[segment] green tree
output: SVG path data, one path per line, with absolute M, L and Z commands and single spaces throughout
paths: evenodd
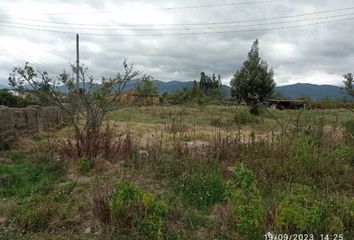
M 141 83 L 138 84 L 136 88 L 137 94 L 140 96 L 147 96 L 156 95 L 158 94 L 157 89 L 157 88 L 154 84 L 152 80 L 154 79 L 152 78 L 154 77 L 145 75 L 145 76 L 142 77 Z
M 142 79 L 141 83 L 138 84 L 136 88 L 137 99 L 140 104 L 147 105 L 152 105 L 154 96 L 158 95 L 157 87 L 154 84 L 152 80 L 153 80 L 153 77 L 151 76 L 144 75 L 142 78 Z
M 273 69 L 268 69 L 267 63 L 261 59 L 259 52 L 259 43 L 257 39 L 253 44 L 251 50 L 248 54 L 248 59 L 244 62 L 242 67 L 234 75 L 231 81 L 232 92 L 232 96 L 239 102 L 244 101 L 248 104 L 254 106 L 258 104 L 258 103 L 262 103 L 273 94 L 275 86 L 274 80 L 273 78 L 274 74 Z
M 346 89 L 347 94 L 354 97 L 354 81 L 352 73 L 349 73 L 344 75 L 345 81 L 344 80 L 345 87 L 345 91 Z

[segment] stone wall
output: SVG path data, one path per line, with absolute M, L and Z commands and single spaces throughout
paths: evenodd
M 18 137 L 36 134 L 36 133 L 48 131 L 60 128 L 68 123 L 66 114 L 59 108 L 54 106 L 43 107 L 37 106 L 32 106 L 25 108 L 11 108 L 4 106 L 0 106 L 0 149 L 7 149 L 11 147 L 15 142 Z

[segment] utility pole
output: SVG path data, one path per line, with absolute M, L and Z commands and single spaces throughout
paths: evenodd
M 76 34 L 76 89 L 78 94 L 80 89 L 79 83 L 80 85 L 79 78 L 80 72 L 79 67 L 80 69 L 79 51 L 79 34 Z
M 79 50 L 79 34 L 76 34 L 76 87 L 77 101 L 76 112 L 77 110 L 76 119 L 78 123 L 79 121 L 79 103 L 80 85 L 80 78 L 79 80 L 80 72 L 80 67 Z

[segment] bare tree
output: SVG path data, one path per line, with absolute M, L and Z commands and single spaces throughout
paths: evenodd
M 98 151 L 91 150 L 99 148 L 98 144 L 100 143 L 99 139 L 102 129 L 102 125 L 108 112 L 124 107 L 123 91 L 125 90 L 129 82 L 141 73 L 134 70 L 132 66 L 123 61 L 123 72 L 118 74 L 113 78 L 102 78 L 100 83 L 96 81 L 94 77 L 87 74 L 87 68 L 83 66 L 79 67 L 80 77 L 80 85 L 77 89 L 76 81 L 65 71 L 55 79 L 51 78 L 47 72 L 41 72 L 36 70 L 27 62 L 24 67 L 15 67 L 10 74 L 9 81 L 10 86 L 19 91 L 24 91 L 28 89 L 42 100 L 51 105 L 57 106 L 67 114 L 68 118 L 74 129 L 75 134 L 77 157 L 84 156 L 90 158 L 96 157 Z M 74 66 L 71 67 L 74 72 L 77 70 Z

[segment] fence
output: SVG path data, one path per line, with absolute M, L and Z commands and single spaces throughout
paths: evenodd
M 44 131 L 48 131 L 60 128 L 68 123 L 68 117 L 59 107 L 51 106 L 44 107 L 36 106 L 32 106 L 25 108 L 11 108 L 4 106 L 0 106 L 0 149 L 6 149 L 11 147 L 18 137 L 22 136 L 31 135 Z

